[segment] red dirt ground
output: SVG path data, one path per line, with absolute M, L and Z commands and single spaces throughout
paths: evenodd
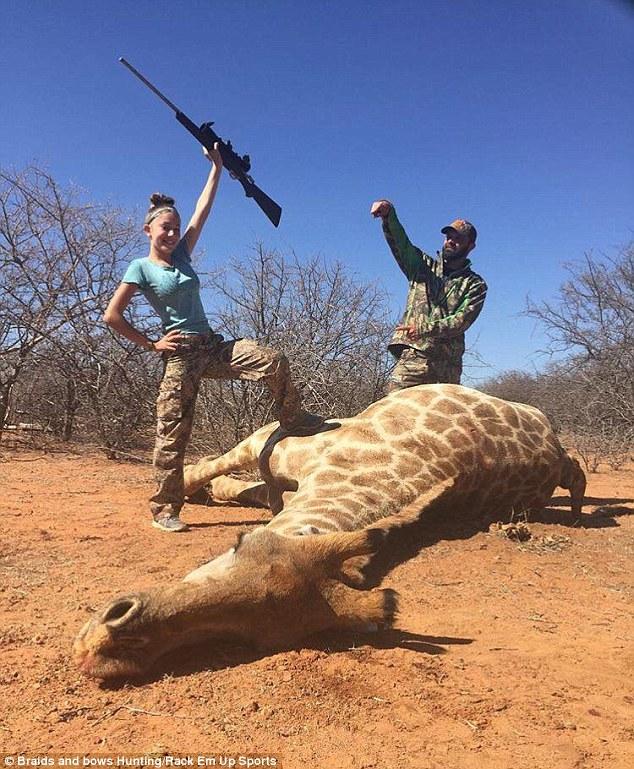
M 211 756 L 220 765 L 230 765 L 228 756 L 260 755 L 251 766 L 318 767 L 341 769 L 407 768 L 569 769 L 634 767 L 634 641 L 632 556 L 634 551 L 634 468 L 590 475 L 584 519 L 575 526 L 566 525 L 562 497 L 528 526 L 533 537 L 522 544 L 483 530 L 438 538 L 386 577 L 383 584 L 399 590 L 402 609 L 396 630 L 375 635 L 323 638 L 295 651 L 264 656 L 234 644 L 218 644 L 209 649 L 186 650 L 180 661 L 171 660 L 142 684 L 107 688 L 80 675 L 68 656 L 73 637 L 91 612 L 121 592 L 179 578 L 199 564 L 233 544 L 239 531 L 268 519 L 267 511 L 234 507 L 187 505 L 183 516 L 194 528 L 182 536 L 161 533 L 149 525 L 145 499 L 151 488 L 151 469 L 143 465 L 112 462 L 95 455 L 5 449 L 0 459 L 0 612 L 0 749 L 40 756 L 77 753 L 93 756 L 126 754 Z

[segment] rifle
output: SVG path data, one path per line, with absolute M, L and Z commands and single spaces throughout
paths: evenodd
M 137 70 L 122 57 L 118 60 L 127 68 L 175 112 L 176 119 L 208 150 L 212 150 L 217 142 L 222 160 L 231 177 L 238 180 L 244 189 L 246 196 L 253 199 L 273 224 L 277 227 L 280 221 L 282 209 L 276 202 L 269 197 L 255 184 L 253 179 L 249 174 L 251 163 L 248 155 L 240 156 L 233 150 L 231 141 L 225 141 L 212 130 L 213 122 L 207 122 L 198 127 Z

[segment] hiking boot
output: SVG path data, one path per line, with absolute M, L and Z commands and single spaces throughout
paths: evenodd
M 165 516 L 153 519 L 152 524 L 155 527 L 163 531 L 170 532 L 181 532 L 186 531 L 190 528 L 177 516 Z
M 289 420 L 280 421 L 280 426 L 285 432 L 302 434 L 315 432 L 324 424 L 325 420 L 323 416 L 310 413 L 302 409 L 298 412 Z

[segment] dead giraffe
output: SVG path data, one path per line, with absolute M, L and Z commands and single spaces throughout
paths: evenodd
M 240 538 L 238 545 L 187 575 L 182 583 L 146 593 L 120 597 L 85 625 L 74 643 L 74 657 L 86 674 L 101 678 L 139 675 L 160 656 L 174 647 L 217 637 L 236 636 L 267 648 L 286 647 L 317 631 L 338 627 L 357 628 L 371 623 L 390 625 L 396 608 L 395 594 L 388 590 L 359 591 L 349 586 L 355 572 L 349 559 L 376 551 L 388 530 L 414 520 L 440 503 L 444 510 L 477 516 L 484 511 L 496 516 L 546 505 L 557 485 L 570 490 L 573 515 L 580 515 L 586 479 L 577 462 L 564 452 L 544 415 L 533 407 L 507 402 L 458 385 L 426 385 L 394 392 L 355 417 L 325 424 L 316 435 L 294 437 L 280 432 L 277 423 L 263 427 L 226 454 L 185 468 L 188 494 L 210 482 L 210 489 L 217 498 L 268 501 L 277 517 Z M 229 472 L 258 466 L 267 485 L 242 482 L 225 476 Z

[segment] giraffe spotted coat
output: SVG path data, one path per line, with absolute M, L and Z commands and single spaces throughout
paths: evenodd
M 485 513 L 496 516 L 545 506 L 557 485 L 571 490 L 574 512 L 580 511 L 585 479 L 577 463 L 565 453 L 545 416 L 534 407 L 505 401 L 456 384 L 421 385 L 392 393 L 353 418 L 329 421 L 315 436 L 280 437 L 276 424 L 266 425 L 222 457 L 204 459 L 185 468 L 186 493 L 191 493 L 205 484 L 219 498 L 267 499 L 276 516 L 267 527 L 284 535 L 358 529 L 398 510 L 424 494 L 429 502 L 436 487 L 454 511 L 476 516 Z M 247 483 L 226 477 L 226 473 L 258 466 L 265 485 Z

